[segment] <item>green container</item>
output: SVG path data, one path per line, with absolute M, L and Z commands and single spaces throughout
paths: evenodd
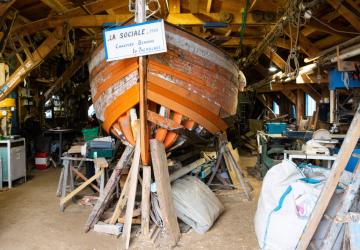
M 90 141 L 98 137 L 99 131 L 99 127 L 93 127 L 95 128 L 86 129 L 82 129 L 82 134 L 83 132 L 84 140 L 87 141 L 85 142 Z
M 87 155 L 88 158 L 97 158 L 101 157 L 108 158 L 112 158 L 113 156 L 113 149 L 100 149 L 92 148 L 88 150 Z

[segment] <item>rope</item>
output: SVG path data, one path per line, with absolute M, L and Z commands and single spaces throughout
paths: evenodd
M 242 21 L 240 33 L 240 43 L 238 49 L 237 47 L 236 55 L 238 55 L 239 56 L 242 50 L 243 46 L 244 32 L 245 32 L 247 16 L 249 7 L 249 4 L 250 0 L 246 0 L 244 12 L 243 10 L 242 15 Z

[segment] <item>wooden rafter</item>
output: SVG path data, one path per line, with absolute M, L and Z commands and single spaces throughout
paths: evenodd
M 319 18 L 319 19 L 325 23 L 329 23 L 335 19 L 340 16 L 338 12 L 337 11 L 333 11 L 333 12 L 328 13 L 325 15 Z M 305 26 L 301 31 L 304 36 L 308 36 L 310 35 L 318 30 L 317 27 Z
M 51 8 L 49 9 L 55 10 L 59 15 L 59 13 L 63 13 L 67 11 L 68 10 L 60 1 L 56 0 L 41 0 L 41 2 L 42 2 L 49 7 Z
M 4 3 L 0 3 L 0 17 L 3 16 L 6 12 L 12 5 L 13 4 L 15 3 L 15 0 L 11 0 L 10 2 Z
M 281 91 L 285 97 L 289 99 L 292 103 L 296 105 L 297 98 L 296 94 L 295 94 L 290 90 L 286 88 L 285 88 L 282 90 Z
M 220 45 L 223 47 L 235 47 L 239 46 L 240 42 L 240 38 L 238 37 L 232 37 L 230 40 L 225 42 Z M 286 49 L 290 49 L 290 43 L 288 40 L 281 38 L 280 38 L 276 40 L 276 42 L 272 45 L 274 46 Z M 246 45 L 252 45 L 254 46 L 258 44 L 261 40 L 261 38 L 248 38 L 245 36 L 243 40 L 243 44 Z
M 45 92 L 44 97 L 46 99 L 55 92 L 64 86 L 64 85 L 78 70 L 89 60 L 91 55 L 91 51 L 90 50 L 86 51 L 85 51 L 83 56 L 76 59 L 69 65 L 63 73 L 49 89 Z
M 78 28 L 101 27 L 104 23 L 113 22 L 123 22 L 127 20 L 133 16 L 132 14 L 127 14 L 123 15 L 95 15 L 89 16 L 91 15 L 85 15 L 68 18 L 63 16 L 55 17 L 51 17 L 20 26 L 14 27 L 13 32 L 22 33 L 32 34 L 37 32 L 41 30 L 49 29 L 62 24 L 67 23 L 72 27 Z
M 333 8 L 339 12 L 339 14 L 343 16 L 359 33 L 360 31 L 360 19 L 357 15 L 342 4 L 341 1 L 337 0 L 327 0 L 327 1 Z
M 274 64 L 278 67 L 283 71 L 285 70 L 286 63 L 284 59 L 275 52 L 273 52 L 269 49 L 271 48 L 267 48 L 264 53 L 270 60 L 274 62 Z
M 201 12 L 197 15 L 191 14 L 192 13 L 170 14 L 165 20 L 173 24 L 184 25 L 192 26 L 197 25 L 202 25 L 206 22 L 208 21 L 215 22 L 220 22 L 220 13 L 208 13 L 199 11 Z M 250 14 L 247 18 L 246 25 L 266 25 L 273 24 L 273 22 L 263 21 L 256 21 Z M 241 25 L 242 23 L 242 18 L 241 14 L 233 14 L 233 19 L 231 23 L 233 25 Z
M 27 58 L 27 60 L 19 67 L 12 74 L 4 86 L 2 86 L 0 96 L 0 101 L 7 97 L 10 93 L 23 79 L 27 74 L 42 63 L 44 59 L 56 46 L 61 40 L 64 34 L 64 27 L 60 26 L 56 28 L 54 32 L 50 34 L 47 38 L 32 54 L 31 58 Z
M 298 43 L 302 52 L 311 57 L 316 56 L 320 51 L 312 42 L 301 33 L 299 33 Z M 284 29 L 285 34 L 289 37 L 293 37 L 292 38 L 294 42 L 296 38 L 296 30 L 295 28 L 291 26 L 291 28 L 287 27 L 288 28 Z
M 303 84 L 305 85 L 300 85 L 304 92 L 305 92 L 311 96 L 318 104 L 319 102 L 322 97 L 322 95 L 315 89 L 311 86 L 307 84 Z
M 68 9 L 68 8 L 63 5 L 62 3 L 57 0 L 41 0 L 41 1 L 53 10 L 58 14 L 61 14 L 69 10 Z M 82 30 L 86 33 L 92 35 L 96 32 L 90 29 L 83 28 Z
M 330 35 L 326 37 L 315 42 L 314 44 L 317 48 L 321 49 L 325 49 L 338 44 L 345 41 L 349 39 L 350 38 L 338 35 Z

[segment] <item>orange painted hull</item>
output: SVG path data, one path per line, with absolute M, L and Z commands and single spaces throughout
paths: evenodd
M 148 88 L 147 97 L 150 102 L 149 109 L 155 112 L 159 112 L 161 107 L 169 112 L 164 117 L 168 119 L 172 119 L 177 123 L 183 125 L 184 129 L 192 129 L 196 126 L 200 126 L 213 134 L 225 130 L 228 126 L 223 119 L 236 113 L 238 91 L 245 86 L 245 79 L 232 59 L 222 51 L 204 40 L 174 26 L 165 23 L 168 52 L 149 56 L 148 61 L 147 84 Z M 94 51 L 89 64 L 91 92 L 97 117 L 102 121 L 104 129 L 134 145 L 134 136 L 132 132 L 131 124 L 136 124 L 130 119 L 129 109 L 137 109 L 139 101 L 139 87 L 138 62 L 137 58 L 133 58 L 110 62 L 106 62 L 103 44 Z M 152 124 L 152 136 L 163 142 L 166 147 L 171 147 L 176 141 L 178 137 L 177 132 L 169 131 L 158 124 Z

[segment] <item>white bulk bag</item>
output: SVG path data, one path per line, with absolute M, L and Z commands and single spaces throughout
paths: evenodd
M 282 250 L 295 249 L 299 239 L 307 222 L 308 217 L 312 211 L 321 190 L 322 182 L 308 183 L 301 180 L 305 177 L 292 161 L 284 160 L 269 170 L 264 178 L 261 192 L 255 217 L 255 230 L 258 240 L 261 249 L 267 249 Z

